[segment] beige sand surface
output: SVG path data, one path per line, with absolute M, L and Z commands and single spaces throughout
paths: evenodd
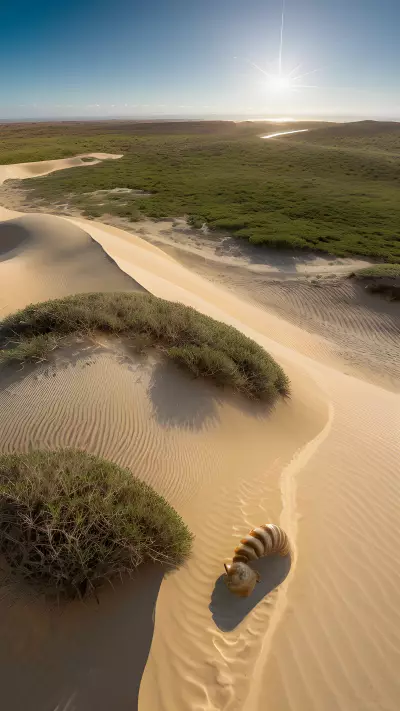
M 157 295 L 185 303 L 235 326 L 264 346 L 285 367 L 293 383 L 293 398 L 268 414 L 156 362 L 134 363 L 110 343 L 78 344 L 71 353 L 60 353 L 54 362 L 3 378 L 0 394 L 0 444 L 3 450 L 32 446 L 80 446 L 126 465 L 155 486 L 178 509 L 196 535 L 193 557 L 183 569 L 163 580 L 157 600 L 154 635 L 139 694 L 139 711 L 365 711 L 398 711 L 400 704 L 400 624 L 398 602 L 400 567 L 398 511 L 400 502 L 398 434 L 400 430 L 400 399 L 397 394 L 343 372 L 336 354 L 327 347 L 328 338 L 285 320 L 231 284 L 194 273 L 139 237 L 99 223 L 53 217 L 61 234 L 72 229 L 77 241 L 88 234 L 129 278 Z M 79 711 L 135 708 L 138 682 L 150 642 L 152 625 L 150 603 L 142 593 L 146 581 L 105 599 L 96 611 L 91 603 L 80 614 L 75 607 L 61 616 L 40 607 L 41 603 L 15 603 L 10 612 L 10 595 L 6 593 L 0 606 L 3 634 L 0 644 L 0 659 L 6 661 L 1 685 L 10 711 Z M 263 568 L 263 581 L 257 596 L 243 603 L 228 595 L 218 579 L 239 537 L 255 524 L 274 519 L 287 529 L 294 546 L 294 560 L 289 575 L 282 558 Z M 0 266 L 0 295 L 3 305 L 32 301 L 34 276 L 21 295 L 12 296 L 12 281 L 4 290 L 1 269 L 35 251 L 20 241 L 16 252 Z M 51 252 L 55 270 L 69 260 L 55 258 L 50 235 L 40 253 Z M 154 600 L 159 583 L 155 574 L 148 584 L 150 601 Z M 25 684 L 15 684 L 17 663 L 25 670 Z M 5 224 L 29 218 L 3 212 Z M 136 636 L 131 619 L 144 621 Z M 15 268 L 16 290 L 23 289 Z M 121 604 L 127 621 L 126 629 L 121 622 Z M 80 260 L 70 256 L 78 271 Z M 28 232 L 38 234 L 30 224 Z
M 82 229 L 51 215 L 24 215 L 0 223 L 0 308 L 2 315 L 30 303 L 75 293 L 105 290 L 105 291 L 143 290 L 141 286 L 121 271 L 107 253 Z
M 339 258 L 319 253 L 288 252 L 271 249 L 263 245 L 251 245 L 243 239 L 233 237 L 227 233 L 214 233 L 205 226 L 199 230 L 191 227 L 184 218 L 173 220 L 161 220 L 156 223 L 149 220 L 143 220 L 129 225 L 129 229 L 139 233 L 142 237 L 183 261 L 186 255 L 189 264 L 193 262 L 190 257 L 197 257 L 200 263 L 217 267 L 227 267 L 244 268 L 253 274 L 270 276 L 311 275 L 317 274 L 344 273 L 370 265 L 370 261 L 359 258 Z M 114 216 L 113 223 L 118 222 Z M 121 226 L 126 227 L 120 219 Z
M 223 265 L 175 250 L 175 257 L 188 268 L 248 302 L 254 304 L 310 333 L 317 334 L 321 338 L 312 341 L 311 352 L 307 343 L 299 341 L 296 347 L 302 351 L 332 362 L 347 374 L 352 374 L 397 392 L 400 387 L 400 363 L 399 352 L 400 330 L 400 308 L 398 302 L 391 302 L 366 290 L 364 285 L 340 272 L 328 274 L 325 267 L 316 275 L 284 272 L 279 274 L 254 273 L 251 264 L 241 266 L 237 264 Z M 347 273 L 355 268 L 346 265 Z
M 119 154 L 95 153 L 87 153 L 76 156 L 67 158 L 44 161 L 4 165 L 0 165 L 0 184 L 9 179 L 22 179 L 45 175 L 58 170 L 75 167 L 93 165 L 107 159 L 117 159 L 123 156 Z M 90 164 L 81 158 L 93 158 Z

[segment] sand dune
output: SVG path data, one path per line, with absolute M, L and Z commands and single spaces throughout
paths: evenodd
M 81 292 L 99 291 L 142 290 L 141 286 L 119 269 L 111 257 L 93 240 L 84 227 L 80 229 L 67 221 L 55 216 L 39 214 L 26 215 L 0 207 L 0 284 L 0 312 L 2 316 L 29 303 Z M 80 156 L 51 161 L 0 166 L 0 183 L 9 178 L 24 178 L 45 174 L 70 167 L 87 165 Z M 85 154 L 93 157 L 95 162 L 105 159 L 116 159 L 121 156 L 99 153 Z
M 193 557 L 183 569 L 163 580 L 157 600 L 154 635 L 139 694 L 139 711 L 260 711 L 265 708 L 280 711 L 398 711 L 400 700 L 400 628 L 397 599 L 400 559 L 397 543 L 400 490 L 398 470 L 399 395 L 365 381 L 347 374 L 329 345 L 329 323 L 325 334 L 307 332 L 294 317 L 286 321 L 243 284 L 239 290 L 226 272 L 224 282 L 188 269 L 143 239 L 118 229 L 83 220 L 52 218 L 38 229 L 26 225 L 27 217 L 8 214 L 7 260 L 0 263 L 0 272 L 15 263 L 14 281 L 0 281 L 0 297 L 18 305 L 42 298 L 40 289 L 54 297 L 100 273 L 103 290 L 118 274 L 134 288 L 138 284 L 163 298 L 181 301 L 239 328 L 266 348 L 284 367 L 293 382 L 293 399 L 268 413 L 187 378 L 173 368 L 152 361 L 134 362 L 111 342 L 76 344 L 72 351 L 59 353 L 53 363 L 3 377 L 0 392 L 0 444 L 3 451 L 34 446 L 80 446 L 127 466 L 154 485 L 178 509 L 196 535 Z M 144 596 L 133 587 L 111 599 L 107 594 L 95 614 L 91 605 L 80 614 L 73 608 L 60 623 L 37 602 L 16 604 L 9 614 L 9 594 L 2 597 L 0 615 L 4 621 L 0 657 L 4 662 L 1 682 L 10 711 L 62 711 L 135 707 L 138 684 L 152 633 L 151 613 Z M 284 562 L 274 560 L 263 572 L 264 599 L 252 598 L 247 608 L 228 598 L 220 583 L 223 560 L 228 560 L 238 539 L 255 523 L 274 519 L 289 531 L 295 553 L 290 572 Z M 352 312 L 339 299 L 331 316 L 352 349 L 351 332 L 367 346 L 389 329 L 387 318 Z M 84 255 L 96 247 L 112 271 L 110 275 L 99 256 L 95 267 Z M 26 670 L 23 684 L 15 693 L 16 664 Z M 143 626 L 136 637 L 131 622 L 140 610 Z M 160 580 L 148 581 L 149 599 L 154 600 Z M 316 300 L 322 289 L 315 289 L 314 309 L 327 313 L 327 307 Z M 36 669 L 50 669 L 49 680 L 34 675 Z M 66 235 L 60 247 L 54 244 L 57 230 Z M 381 368 L 392 361 L 381 347 Z M 125 630 L 117 606 L 130 621 Z M 109 642 L 114 656 L 99 652 Z M 56 256 L 65 249 L 70 258 Z M 389 331 L 396 346 L 396 331 Z M 60 268 L 68 269 L 62 281 Z
M 106 252 L 83 230 L 55 216 L 39 215 L 26 215 L 0 222 L 0 309 L 3 315 L 29 303 L 81 292 L 100 291 L 138 290 L 142 288 L 131 278 L 122 272 Z
M 80 447 L 126 465 L 165 495 L 189 522 L 197 536 L 195 553 L 187 568 L 166 580 L 176 597 L 175 578 L 181 602 L 167 613 L 171 618 L 169 624 L 178 625 L 179 633 L 176 662 L 193 636 L 192 662 L 202 664 L 201 648 L 208 640 L 203 631 L 209 617 L 210 587 L 221 573 L 223 559 L 229 557 L 237 535 L 248 527 L 253 517 L 279 519 L 282 507 L 278 482 L 280 465 L 289 461 L 298 448 L 316 433 L 327 416 L 327 409 L 318 391 L 310 404 L 302 402 L 309 388 L 295 382 L 293 406 L 281 403 L 272 414 L 233 398 L 223 397 L 215 387 L 191 380 L 173 367 L 151 362 L 136 363 L 111 349 L 106 342 L 93 347 L 83 344 L 71 353 L 61 352 L 54 363 L 3 378 L 0 400 L 0 427 L 3 451 L 40 446 L 50 448 L 66 446 Z M 11 597 L 6 595 L 1 606 L 2 628 L 0 655 L 9 671 L 2 682 L 2 691 L 11 711 L 20 709 L 29 700 L 32 711 L 54 708 L 65 698 L 73 697 L 74 709 L 107 708 L 131 709 L 135 699 L 130 676 L 109 669 L 107 689 L 94 687 L 92 679 L 105 672 L 97 647 L 107 631 L 121 640 L 121 654 L 130 656 L 133 677 L 141 676 L 142 652 L 148 637 L 132 637 L 130 650 L 126 634 L 120 627 L 120 593 L 115 599 L 115 606 L 106 593 L 104 616 L 82 607 L 82 624 L 75 608 L 65 615 L 75 621 L 65 640 L 67 622 L 35 601 L 29 605 L 14 602 L 12 617 L 6 616 Z M 153 617 L 132 589 L 130 599 L 123 592 L 125 613 L 131 617 L 132 605 L 142 606 L 141 618 L 147 617 L 146 631 Z M 38 686 L 35 669 L 38 665 L 51 671 L 52 683 Z M 15 667 L 27 669 L 24 685 L 15 696 Z M 78 654 L 82 636 L 81 626 L 91 634 Z M 185 626 L 173 619 L 185 611 Z M 222 609 L 217 599 L 215 613 L 217 620 Z M 210 531 L 218 532 L 213 543 L 209 541 Z M 187 609 L 187 595 L 195 607 Z M 90 658 L 96 659 L 94 670 L 90 665 Z M 77 662 L 81 665 L 77 683 Z M 181 673 L 179 664 L 173 672 Z M 248 472 L 244 485 L 243 471 Z M 114 655 L 119 654 L 114 642 Z M 169 626 L 162 631 L 168 635 Z
M 48 174 L 60 170 L 68 168 L 86 166 L 89 164 L 81 158 L 94 158 L 90 164 L 91 166 L 103 160 L 110 159 L 117 159 L 122 156 L 118 154 L 96 153 L 88 153 L 73 157 L 44 161 L 4 165 L 0 165 L 0 185 L 5 181 L 9 179 L 23 179 Z
M 198 263 L 218 269 L 229 267 L 237 269 L 245 268 L 248 273 L 282 278 L 286 276 L 344 273 L 370 265 L 370 261 L 356 257 L 337 258 L 319 253 L 310 254 L 302 251 L 291 251 L 275 250 L 264 245 L 252 245 L 245 240 L 227 234 L 210 232 L 206 227 L 199 230 L 191 227 L 185 219 L 161 220 L 155 223 L 149 220 L 143 220 L 136 223 L 134 227 L 121 218 L 110 217 L 111 224 L 138 233 L 148 241 L 160 247 L 179 261 L 191 267 Z

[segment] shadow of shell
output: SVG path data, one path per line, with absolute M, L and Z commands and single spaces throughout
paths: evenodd
M 224 575 L 220 576 L 216 582 L 209 607 L 214 621 L 218 628 L 226 633 L 236 628 L 249 613 L 257 606 L 260 601 L 284 581 L 290 571 L 291 563 L 290 555 L 282 557 L 278 553 L 270 556 L 263 557 L 251 564 L 252 568 L 260 573 L 261 579 L 250 596 L 246 598 L 238 597 L 228 589 L 224 581 Z

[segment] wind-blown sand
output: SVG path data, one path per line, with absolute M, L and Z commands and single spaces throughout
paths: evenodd
M 184 568 L 163 580 L 157 599 L 154 634 L 139 693 L 139 711 L 260 711 L 268 708 L 277 711 L 397 711 L 400 704 L 400 629 L 397 582 L 400 576 L 398 435 L 400 430 L 400 400 L 398 394 L 368 382 L 368 368 L 361 379 L 345 374 L 339 358 L 326 346 L 330 335 L 310 332 L 272 312 L 243 285 L 239 291 L 227 274 L 224 285 L 209 273 L 197 274 L 143 239 L 113 227 L 81 219 L 22 215 L 1 209 L 0 247 L 9 256 L 0 263 L 0 306 L 4 314 L 33 301 L 79 291 L 144 288 L 161 297 L 183 302 L 237 327 L 265 347 L 284 367 L 293 382 L 293 398 L 268 413 L 151 359 L 143 363 L 132 360 L 112 342 L 78 343 L 71 352 L 63 351 L 50 363 L 3 376 L 0 391 L 0 446 L 3 451 L 34 446 L 79 446 L 130 467 L 170 500 L 196 535 L 193 556 Z M 135 708 L 140 679 L 153 632 L 151 610 L 160 582 L 157 571 L 140 571 L 136 584 L 102 595 L 100 607 L 93 602 L 61 612 L 47 609 L 41 601 L 11 603 L 10 592 L 5 591 L 0 607 L 3 634 L 0 643 L 2 698 L 9 711 L 80 711 Z M 218 579 L 239 538 L 255 524 L 272 519 L 289 532 L 295 553 L 290 573 L 283 558 L 263 567 L 263 582 L 254 598 L 239 602 L 225 591 Z M 365 344 L 374 330 L 370 322 L 363 336 Z M 279 581 L 283 584 L 261 600 Z

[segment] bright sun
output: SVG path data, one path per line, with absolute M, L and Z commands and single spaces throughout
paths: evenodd
M 276 91 L 284 91 L 290 89 L 292 86 L 291 77 L 280 74 L 275 75 L 269 75 L 269 87 Z
M 284 73 L 283 54 L 283 41 L 284 29 L 285 7 L 285 0 L 282 0 L 282 8 L 280 32 L 279 54 L 277 59 L 275 73 L 271 73 L 252 61 L 245 60 L 252 66 L 265 76 L 268 81 L 268 89 L 277 93 L 296 91 L 300 89 L 315 89 L 319 86 L 309 84 L 301 83 L 304 78 L 314 74 L 320 70 L 316 69 L 300 74 L 298 73 L 301 66 L 301 63 L 287 73 Z

